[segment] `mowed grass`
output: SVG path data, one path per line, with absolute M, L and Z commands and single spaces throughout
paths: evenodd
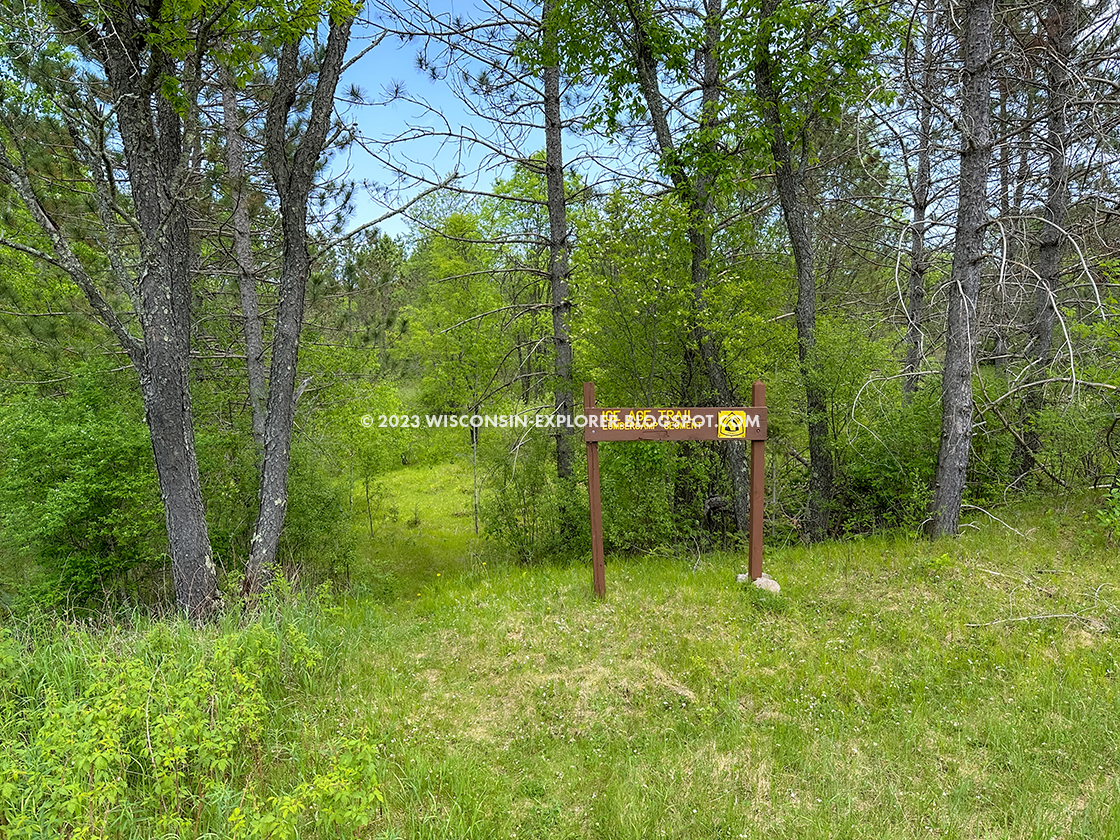
M 521 568 L 486 560 L 467 539 L 438 564 L 422 549 L 398 599 L 350 598 L 337 617 L 340 668 L 323 721 L 342 715 L 379 744 L 387 803 L 379 830 L 385 838 L 717 838 L 915 837 L 983 838 L 1120 837 L 1120 693 L 1117 689 L 1120 615 L 1115 608 L 1117 561 L 1084 514 L 1093 501 L 1076 500 L 1063 509 L 1034 508 L 1000 513 L 1009 525 L 979 521 L 959 539 L 931 543 L 890 538 L 771 551 L 765 567 L 783 586 L 777 597 L 734 582 L 744 557 L 682 558 L 610 559 L 605 601 L 592 598 L 589 569 L 582 566 Z M 470 502 L 450 475 L 445 483 L 457 511 Z
M 415 466 L 391 472 L 378 478 L 372 485 L 370 506 L 366 505 L 363 485 L 356 485 L 354 493 L 357 507 L 354 526 L 358 544 L 357 559 L 351 574 L 355 590 L 388 600 L 412 596 L 429 581 L 445 574 L 457 574 L 466 569 L 484 546 L 475 535 L 472 478 L 469 462 L 462 460 L 449 464 Z

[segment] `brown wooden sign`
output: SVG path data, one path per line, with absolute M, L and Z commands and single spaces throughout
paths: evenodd
M 605 597 L 605 572 L 598 450 L 599 442 L 643 440 L 676 441 L 690 440 L 751 441 L 751 458 L 748 570 L 751 580 L 757 580 L 762 575 L 762 553 L 765 443 L 767 431 L 767 410 L 765 406 L 765 385 L 760 381 L 755 381 L 752 392 L 753 406 L 718 408 L 600 408 L 595 406 L 594 383 L 584 383 L 584 424 L 587 455 L 594 589 L 596 596 Z
M 765 407 L 736 407 L 729 408 L 585 408 L 585 441 L 659 440 L 664 441 L 708 440 L 766 440 L 767 412 Z

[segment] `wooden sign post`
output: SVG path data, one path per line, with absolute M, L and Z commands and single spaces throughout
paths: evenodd
M 585 432 L 585 440 L 587 448 L 587 458 L 590 522 L 592 546 L 593 576 L 593 584 L 595 595 L 601 598 L 605 596 L 605 559 L 603 543 L 602 514 L 600 494 L 600 484 L 598 450 L 598 442 L 587 437 Z M 584 395 L 585 417 L 589 406 L 594 407 L 595 401 L 595 388 L 593 383 L 584 382 Z
M 598 453 L 598 442 L 603 441 L 651 440 L 666 441 L 699 440 L 738 440 L 751 442 L 751 462 L 748 572 L 753 581 L 762 575 L 763 518 L 765 441 L 767 433 L 767 410 L 765 404 L 765 385 L 757 380 L 752 389 L 752 407 L 684 408 L 600 408 L 595 405 L 594 383 L 584 383 L 584 432 L 587 454 L 594 590 L 598 597 L 605 597 L 605 572 Z

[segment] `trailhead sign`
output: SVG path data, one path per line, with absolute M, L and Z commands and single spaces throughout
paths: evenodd
M 750 578 L 756 580 L 761 577 L 764 485 L 764 449 L 767 432 L 767 410 L 765 404 L 765 385 L 760 381 L 755 381 L 752 392 L 753 405 L 748 407 L 602 408 L 595 405 L 594 383 L 584 383 L 584 435 L 587 448 L 588 481 L 591 527 L 594 592 L 599 597 L 605 596 L 605 570 L 598 456 L 598 443 L 605 442 L 642 440 L 659 441 L 680 441 L 699 440 L 751 442 L 750 512 L 748 565 Z
M 767 409 L 763 406 L 758 407 L 716 408 L 585 408 L 585 441 L 659 440 L 670 441 L 705 440 L 766 440 Z

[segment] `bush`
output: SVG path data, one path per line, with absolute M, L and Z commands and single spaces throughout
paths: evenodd
M 1117 467 L 1116 454 L 1110 450 L 1108 435 L 1116 419 L 1115 409 L 1107 400 L 1099 398 L 1096 394 L 1082 392 L 1075 398 L 1062 401 L 1058 395 L 1033 421 L 1041 439 L 1041 449 L 1035 456 L 1048 472 L 1037 470 L 1034 478 L 1042 488 L 1053 488 L 1053 477 L 1061 480 L 1071 487 L 1093 487 L 1106 482 L 1115 475 Z M 1116 431 L 1111 431 L 1115 443 Z
M 141 582 L 130 572 L 163 556 L 165 544 L 164 519 L 148 431 L 140 416 L 139 400 L 109 394 L 102 381 L 79 376 L 70 395 L 48 401 L 25 393 L 0 406 L 0 513 L 6 550 L 20 564 L 41 569 L 43 581 L 33 592 L 43 603 L 79 606 L 95 600 L 128 599 L 136 594 Z
M 38 627 L 17 637 L 0 629 L 0 789 L 0 832 L 5 838 L 170 836 L 185 837 L 283 838 L 359 831 L 373 820 L 382 801 L 373 749 L 351 734 L 339 733 L 323 756 L 307 757 L 296 769 L 279 766 L 268 755 L 291 734 L 280 731 L 278 710 L 322 673 L 324 653 L 298 621 L 287 621 L 278 612 L 266 612 L 259 621 L 242 628 L 228 625 L 204 636 L 181 624 L 158 624 L 130 636 Z
M 859 426 L 841 452 L 832 509 L 834 522 L 842 533 L 868 533 L 884 527 L 915 528 L 926 518 L 931 499 L 938 447 L 940 423 L 940 397 L 936 388 L 924 388 L 917 392 L 908 403 L 897 402 L 872 422 Z
M 1104 498 L 1100 507 L 1097 512 L 1097 519 L 1103 527 L 1106 539 L 1110 546 L 1120 543 L 1120 489 L 1112 489 Z
M 9 584 L 19 581 L 14 608 L 23 609 L 32 604 L 73 609 L 100 605 L 157 604 L 170 596 L 165 575 L 167 550 L 164 511 L 155 470 L 149 433 L 135 389 L 108 373 L 84 372 L 72 378 L 69 393 L 46 399 L 30 392 L 12 395 L 0 409 L 0 550 Z M 281 559 L 298 566 L 312 581 L 346 574 L 354 552 L 344 484 L 332 479 L 306 441 L 296 440 L 293 445 L 287 518 L 281 542 Z M 208 526 L 216 557 L 228 572 L 239 570 L 247 555 L 257 504 L 257 465 L 249 429 L 210 427 L 197 434 L 197 447 Z
M 318 584 L 325 577 L 334 580 L 347 576 L 355 554 L 355 540 L 347 504 L 347 489 L 345 485 L 333 480 L 321 467 L 314 451 L 300 443 L 294 443 L 288 481 L 289 499 L 284 529 L 279 546 L 279 557 L 290 564 L 295 572 L 306 577 L 310 574 L 309 583 Z
M 346 576 L 354 554 L 354 543 L 347 503 L 347 488 L 343 481 L 326 470 L 319 455 L 306 441 L 296 438 L 293 442 L 288 482 L 288 506 L 278 554 L 290 571 L 305 577 L 314 585 L 326 577 L 333 579 Z M 198 436 L 198 451 L 208 526 L 216 557 L 229 573 L 239 573 L 247 558 L 258 504 L 257 490 L 259 479 L 251 435 L 245 430 L 221 430 L 210 428 Z
M 602 511 L 605 551 L 642 550 L 681 541 L 694 531 L 703 510 L 694 510 L 692 506 L 678 505 L 676 492 L 678 480 L 685 480 L 687 462 L 677 458 L 677 446 L 660 442 L 634 441 L 600 447 Z
M 528 563 L 550 558 L 561 558 L 586 553 L 590 546 L 586 491 L 575 482 L 563 483 L 556 474 L 554 438 L 537 434 L 521 437 L 512 432 L 501 435 L 490 434 L 491 444 L 486 447 L 484 455 L 487 478 L 482 505 L 482 518 L 488 536 L 510 552 L 519 562 Z

